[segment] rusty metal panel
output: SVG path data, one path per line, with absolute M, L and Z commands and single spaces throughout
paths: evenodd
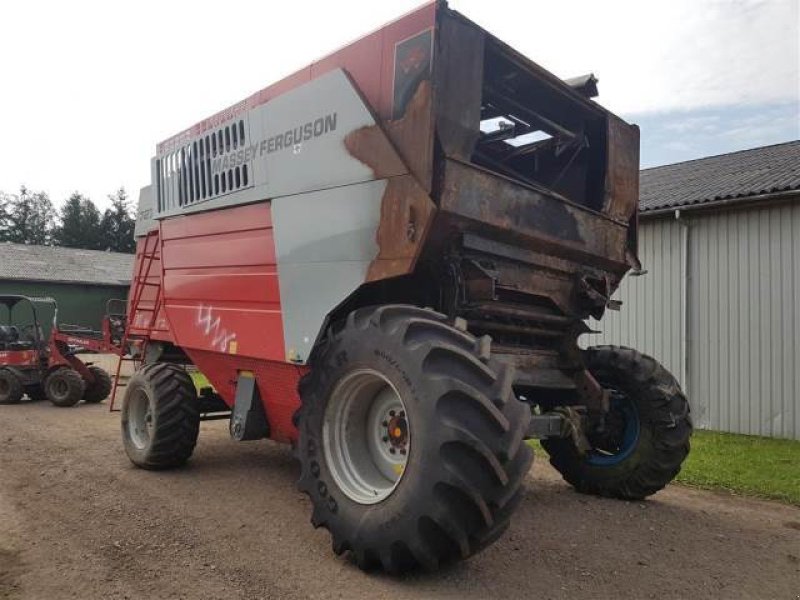
M 565 200 L 464 163 L 448 160 L 445 168 L 444 185 L 440 200 L 440 209 L 474 223 L 479 227 L 495 230 L 507 238 L 524 238 L 528 248 L 610 269 L 621 274 L 628 268 L 625 259 L 627 227 L 600 214 L 570 203 Z
M 429 78 L 420 81 L 415 93 L 406 106 L 402 117 L 386 123 L 385 128 L 386 133 L 410 172 L 417 180 L 420 186 L 428 193 L 431 189 L 433 170 L 433 111 L 432 90 Z
M 603 210 L 612 217 L 627 222 L 635 213 L 637 209 L 639 193 L 639 129 L 634 125 L 630 125 L 613 115 L 609 115 L 607 131 L 608 160 L 605 196 Z
M 430 159 L 425 134 L 431 135 L 431 105 L 429 80 L 421 82 L 402 119 L 389 124 L 386 129 L 377 124 L 354 130 L 345 139 L 345 146 L 349 153 L 371 169 L 376 179 L 386 179 L 386 186 L 381 200 L 380 219 L 375 237 L 378 245 L 378 253 L 370 264 L 366 281 L 374 281 L 407 274 L 412 272 L 428 234 L 436 207 L 418 176 L 430 179 Z M 406 159 L 402 156 L 403 148 L 412 155 L 415 141 L 420 144 L 415 158 Z M 403 143 L 396 147 L 388 137 L 392 136 Z
M 407 274 L 412 272 L 429 229 L 435 209 L 433 202 L 414 177 L 408 175 L 388 179 L 381 203 L 381 213 L 377 233 L 378 253 L 369 266 L 366 281 L 373 281 Z
M 476 141 L 480 135 L 481 107 L 481 86 L 483 78 L 484 48 L 484 32 L 460 20 L 452 18 L 441 18 L 436 39 L 436 57 L 434 78 L 436 82 L 436 130 L 445 154 L 466 161 L 470 160 Z

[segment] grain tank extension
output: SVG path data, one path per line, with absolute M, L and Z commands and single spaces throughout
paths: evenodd
M 593 76 L 563 82 L 441 2 L 430 3 L 160 143 L 151 161 L 152 183 L 141 192 L 137 225 L 137 253 L 127 335 L 143 349 L 144 364 L 127 386 L 122 411 L 123 438 L 130 460 L 146 469 L 179 466 L 191 457 L 201 418 L 228 418 L 234 440 L 269 438 L 294 445 L 301 464 L 300 486 L 313 504 L 312 524 L 329 529 L 335 553 L 349 552 L 360 566 L 398 572 L 468 557 L 501 536 L 519 502 L 533 456 L 524 439 L 539 438 L 562 476 L 579 491 L 636 500 L 658 491 L 676 475 L 686 455 L 691 428 L 687 401 L 674 378 L 652 359 L 630 349 L 606 346 L 580 351 L 577 341 L 589 316 L 601 319 L 624 273 L 637 269 L 638 131 L 590 99 L 596 92 Z M 213 386 L 198 394 L 186 370 L 199 368 Z

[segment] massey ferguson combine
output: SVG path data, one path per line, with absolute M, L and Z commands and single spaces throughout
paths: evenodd
M 360 567 L 399 572 L 468 557 L 495 541 L 509 525 L 533 457 L 525 439 L 540 438 L 554 466 L 580 492 L 638 500 L 663 488 L 677 473 L 689 450 L 690 408 L 675 379 L 654 360 L 628 348 L 602 347 L 580 350 L 577 341 L 588 317 L 601 318 L 625 272 L 637 269 L 638 130 L 593 102 L 595 79 L 560 80 L 439 1 L 419 9 L 159 144 L 152 162 L 152 183 L 140 193 L 137 253 L 127 335 L 140 346 L 143 365 L 129 382 L 121 409 L 125 451 L 136 465 L 149 469 L 176 467 L 190 459 L 202 419 L 230 415 L 230 434 L 238 441 L 266 438 L 294 445 L 301 465 L 300 487 L 311 498 L 313 525 L 329 529 L 335 553 L 349 552 Z M 199 368 L 213 386 L 198 397 L 186 368 Z

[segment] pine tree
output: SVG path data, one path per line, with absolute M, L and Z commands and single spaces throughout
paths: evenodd
M 65 203 L 61 210 L 61 223 L 56 232 L 56 241 L 58 245 L 68 247 L 90 249 L 105 249 L 103 231 L 101 227 L 101 219 L 100 212 L 91 200 L 76 192 L 75 191 Z
M 112 207 L 105 210 L 101 223 L 105 248 L 113 251 L 131 253 L 135 251 L 134 232 L 135 220 L 131 217 L 127 195 L 124 188 L 120 188 L 114 195 L 109 195 Z

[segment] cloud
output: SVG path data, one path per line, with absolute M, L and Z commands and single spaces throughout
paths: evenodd
M 800 124 L 796 103 L 781 103 L 722 107 L 626 115 L 627 119 L 638 124 L 641 130 L 642 166 L 647 167 L 789 141 L 800 138 Z
M 659 2 L 632 0 L 608 2 L 565 0 L 558 2 L 486 2 L 482 0 L 453 0 L 452 4 L 546 68 L 564 78 L 592 71 L 600 78 L 600 103 L 620 113 L 691 109 L 713 106 L 797 101 L 800 91 L 800 3 L 795 0 L 674 0 Z

